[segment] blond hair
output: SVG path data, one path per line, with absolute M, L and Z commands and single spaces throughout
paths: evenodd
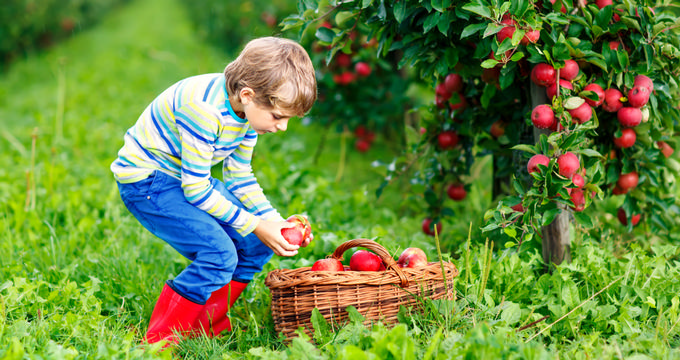
M 239 91 L 247 86 L 255 92 L 253 102 L 268 109 L 278 108 L 292 115 L 302 116 L 310 110 L 317 97 L 317 86 L 314 69 L 311 60 L 303 47 L 292 40 L 274 37 L 262 37 L 248 42 L 238 57 L 225 68 L 224 72 L 227 90 L 230 96 L 234 96 L 239 100 Z

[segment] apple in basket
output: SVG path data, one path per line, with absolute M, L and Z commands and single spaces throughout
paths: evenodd
M 294 226 L 289 228 L 285 228 L 281 229 L 281 234 L 290 244 L 295 245 L 301 245 L 305 238 L 311 235 L 311 226 L 308 220 L 305 216 L 299 215 L 292 215 L 286 219 L 287 222 L 295 224 Z
M 312 266 L 311 271 L 345 271 L 344 267 L 340 260 L 333 258 L 327 258 L 325 259 L 321 259 L 316 261 Z
M 358 250 L 351 256 L 350 261 L 350 269 L 353 271 L 382 271 L 386 269 L 382 260 L 379 256 L 372 252 L 365 250 Z
M 413 268 L 427 265 L 428 263 L 426 255 L 424 251 L 420 248 L 412 247 L 404 250 L 398 259 L 397 263 L 400 267 L 405 268 Z

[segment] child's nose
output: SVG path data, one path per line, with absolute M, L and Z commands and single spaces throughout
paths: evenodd
M 288 119 L 284 119 L 286 120 L 282 120 L 276 124 L 276 126 L 277 130 L 282 131 L 286 131 L 287 129 Z

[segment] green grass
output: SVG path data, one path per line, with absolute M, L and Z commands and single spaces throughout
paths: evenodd
M 490 252 L 479 229 L 484 211 L 491 206 L 488 157 L 476 165 L 470 180 L 475 182 L 466 202 L 451 204 L 459 216 L 445 223 L 441 240 L 446 254 L 462 271 L 455 285 L 458 296 L 454 312 L 440 311 L 436 302 L 423 314 L 404 316 L 400 326 L 365 328 L 350 324 L 335 335 L 319 332 L 314 343 L 301 338 L 289 344 L 281 341 L 273 330 L 264 275 L 273 268 L 306 266 L 332 252 L 343 241 L 359 237 L 375 238 L 394 254 L 411 245 L 423 248 L 431 258 L 437 257 L 434 241 L 420 232 L 423 200 L 403 190 L 406 184 L 395 183 L 377 202 L 373 194 L 381 179 L 380 170 L 370 165 L 376 159 L 388 162 L 394 156 L 386 139 L 380 139 L 367 155 L 352 151 L 352 139 L 345 139 L 346 159 L 341 159 L 342 135 L 329 133 L 317 164 L 312 160 L 324 129 L 312 123 L 292 122 L 287 133 L 261 137 L 253 165 L 265 192 L 283 214 L 308 213 L 313 223 L 316 241 L 294 258 L 275 258 L 235 305 L 232 317 L 237 331 L 222 339 L 196 339 L 183 341 L 176 354 L 188 359 L 247 358 L 279 359 L 552 358 L 635 358 L 670 359 L 680 357 L 680 277 L 679 248 L 652 234 L 637 233 L 620 236 L 609 230 L 615 219 L 608 215 L 597 221 L 604 231 L 574 234 L 572 262 L 546 275 L 536 244 L 527 244 L 519 254 L 511 250 Z M 155 354 L 157 348 L 138 345 L 163 282 L 179 272 L 188 262 L 141 227 L 121 204 L 109 167 L 122 143 L 122 135 L 156 94 L 180 78 L 200 73 L 221 71 L 230 58 L 196 36 L 178 1 L 139 0 L 111 14 L 105 22 L 42 54 L 14 64 L 8 72 L 0 75 L 0 253 L 0 355 L 2 359 L 127 358 L 170 358 L 170 352 Z M 637 244 L 641 234 L 656 240 Z M 343 177 L 337 181 L 338 168 L 344 161 Z

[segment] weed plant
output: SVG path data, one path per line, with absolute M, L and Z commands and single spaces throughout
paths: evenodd
M 285 135 L 262 136 L 255 154 L 254 169 L 266 193 L 283 214 L 307 213 L 314 224 L 315 241 L 294 258 L 274 258 L 246 290 L 232 311 L 234 331 L 219 339 L 198 338 L 185 340 L 173 351 L 160 352 L 160 345 L 139 345 L 162 284 L 183 269 L 187 261 L 140 226 L 122 205 L 109 167 L 122 143 L 122 135 L 156 94 L 177 80 L 198 73 L 221 71 L 230 56 L 197 39 L 178 1 L 137 1 L 111 14 L 100 26 L 84 32 L 46 53 L 18 63 L 0 77 L 0 254 L 0 359 L 142 359 L 178 357 L 192 359 L 530 359 L 558 358 L 565 359 L 667 359 L 680 358 L 680 268 L 678 247 L 658 239 L 654 241 L 610 235 L 606 230 L 596 233 L 574 232 L 573 261 L 546 272 L 535 243 L 504 249 L 502 244 L 487 244 L 479 231 L 480 219 L 491 202 L 486 172 L 489 162 L 479 162 L 472 176 L 476 181 L 465 204 L 453 204 L 461 217 L 445 225 L 440 241 L 444 260 L 454 262 L 461 272 L 455 283 L 456 301 L 424 301 L 424 311 L 402 308 L 399 325 L 360 327 L 361 315 L 353 312 L 349 325 L 335 331 L 325 330 L 320 320 L 313 338 L 301 335 L 289 342 L 276 335 L 269 310 L 270 296 L 263 276 L 273 268 L 306 266 L 332 252 L 341 242 L 360 237 L 375 239 L 396 255 L 407 246 L 421 246 L 432 259 L 439 258 L 435 241 L 420 232 L 419 199 L 402 194 L 398 185 L 389 187 L 378 201 L 373 193 L 382 176 L 371 164 L 377 159 L 387 163 L 394 154 L 377 143 L 368 155 L 348 151 L 341 157 L 344 135 L 329 135 L 318 164 L 311 158 L 321 139 L 313 118 L 292 122 Z M 594 219 L 606 229 L 612 218 Z M 342 176 L 337 175 L 341 164 L 345 164 Z

